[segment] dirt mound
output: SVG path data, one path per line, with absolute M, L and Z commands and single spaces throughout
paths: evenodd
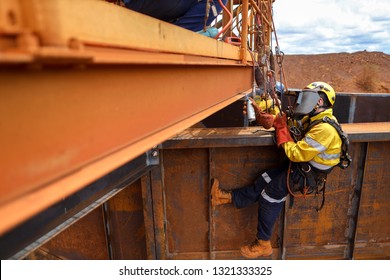
M 337 92 L 360 92 L 383 93 L 390 93 L 390 55 L 380 52 L 371 52 L 363 51 L 352 53 L 338 53 L 311 55 L 285 55 L 283 62 L 288 88 L 301 88 L 314 81 L 323 81 L 332 85 Z

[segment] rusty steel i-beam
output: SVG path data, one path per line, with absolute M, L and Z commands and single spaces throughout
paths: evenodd
M 145 152 L 182 130 L 187 128 L 244 96 L 252 86 L 252 65 L 250 59 L 242 65 L 240 48 L 131 11 L 103 1 L 91 0 L 81 1 L 51 0 L 13 1 L 5 0 L 0 3 L 0 90 L 1 162 L 0 214 L 4 218 L 0 224 L 0 235 L 55 203 Z

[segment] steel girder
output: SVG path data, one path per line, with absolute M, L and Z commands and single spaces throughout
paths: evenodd
M 227 44 L 105 2 L 96 0 L 77 1 L 55 0 L 41 0 L 17 1 L 5 0 L 0 3 L 0 143 L 1 150 L 0 205 L 0 235 L 47 208 L 142 154 L 172 136 L 241 98 L 250 91 L 253 83 L 251 57 L 245 49 Z

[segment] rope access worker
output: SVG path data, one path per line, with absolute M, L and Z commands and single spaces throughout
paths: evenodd
M 211 194 L 211 202 L 213 206 L 229 203 L 233 203 L 236 208 L 243 208 L 258 202 L 258 220 L 256 240 L 250 244 L 241 247 L 241 253 L 244 257 L 253 258 L 272 255 L 273 251 L 270 240 L 275 223 L 291 190 L 291 187 L 299 188 L 301 192 L 308 188 L 323 185 L 324 189 L 327 175 L 340 161 L 342 141 L 335 127 L 321 120 L 325 118 L 338 122 L 334 116 L 332 107 L 335 102 L 336 95 L 334 90 L 329 84 L 322 82 L 313 82 L 300 92 L 296 102 L 293 116 L 296 122 L 302 124 L 301 137 L 295 141 L 292 137 L 287 122 L 287 116 L 283 113 L 278 115 L 274 121 L 277 146 L 283 148 L 287 157 L 288 161 L 278 168 L 272 169 L 262 173 L 257 178 L 251 185 L 231 191 L 226 191 L 220 188 L 218 179 L 213 179 Z

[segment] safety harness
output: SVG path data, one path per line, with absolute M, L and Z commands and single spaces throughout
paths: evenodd
M 334 166 L 325 171 L 318 169 L 306 162 L 295 163 L 290 161 L 287 177 L 287 187 L 291 196 L 290 203 L 290 208 L 293 206 L 294 198 L 301 197 L 306 197 L 312 195 L 316 196 L 322 193 L 322 201 L 319 207 L 315 208 L 319 212 L 323 207 L 325 203 L 325 190 L 327 175 L 333 170 Z M 340 157 L 340 162 L 337 166 L 343 169 L 347 168 L 352 161 L 352 159 L 348 152 L 349 146 L 349 141 L 348 136 L 342 129 L 341 125 L 337 122 L 326 115 L 324 118 L 312 122 L 301 135 L 305 135 L 307 133 L 315 126 L 320 123 L 327 123 L 334 127 L 338 133 L 342 141 Z
M 349 149 L 349 141 L 348 136 L 342 129 L 341 125 L 336 121 L 327 116 L 325 116 L 325 117 L 319 120 L 317 120 L 311 123 L 307 128 L 305 133 L 309 132 L 310 129 L 316 125 L 322 122 L 327 123 L 334 127 L 338 133 L 342 141 L 340 160 L 339 164 L 337 166 L 341 168 L 341 169 L 345 169 L 349 166 L 352 161 L 352 157 L 350 156 L 348 151 Z

